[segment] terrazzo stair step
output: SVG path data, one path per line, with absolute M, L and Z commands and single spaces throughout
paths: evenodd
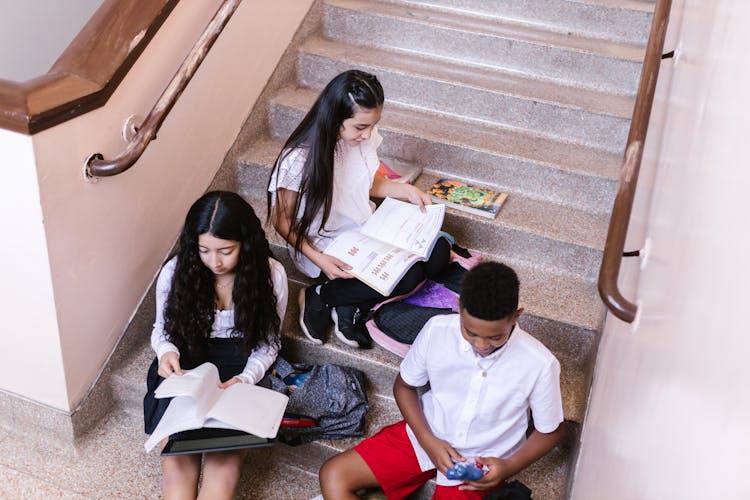
M 604 2 L 567 0 L 525 0 L 521 2 L 514 0 L 402 0 L 393 3 L 414 4 L 449 11 L 468 12 L 489 17 L 507 19 L 517 22 L 541 26 L 548 29 L 566 33 L 570 32 L 589 37 L 645 45 L 649 32 L 653 3 L 635 2 L 631 0 L 609 0 Z
M 605 6 L 615 8 L 620 8 L 653 12 L 655 4 L 657 0 L 570 0 L 578 3 L 599 6 Z
M 384 140 L 378 151 L 381 156 L 414 163 L 439 175 L 473 180 L 478 183 L 498 186 L 505 190 L 598 213 L 608 213 L 612 208 L 622 154 L 558 141 L 516 129 L 491 125 L 485 122 L 467 120 L 452 116 L 387 102 L 378 128 Z M 317 91 L 304 88 L 284 88 L 274 95 L 269 104 L 270 134 L 276 138 L 288 137 L 317 97 Z M 253 145 L 237 153 L 242 158 Z
M 109 383 L 114 398 L 118 408 L 141 419 L 141 432 L 143 432 L 143 399 L 146 392 L 146 375 L 155 355 L 147 339 L 150 331 L 145 336 L 145 340 L 133 347 L 137 347 L 130 352 L 133 357 L 130 362 L 112 374 Z
M 604 216 L 589 213 L 510 192 L 498 215 L 493 220 L 448 207 L 442 228 L 468 247 L 479 251 L 508 258 L 514 256 L 516 261 L 555 272 L 565 273 L 592 281 L 596 280 L 609 220 Z M 415 183 L 420 190 L 427 191 L 439 178 L 432 173 L 422 173 Z M 488 187 L 503 190 L 497 186 L 489 185 Z
M 319 493 L 318 472 L 325 460 L 337 453 L 345 450 L 360 442 L 361 437 L 336 440 L 321 440 L 297 446 L 291 446 L 278 442 L 272 447 L 258 451 L 265 455 L 258 458 L 271 462 L 272 467 L 266 467 L 267 476 L 263 478 L 263 484 L 275 483 L 275 488 L 266 488 L 267 494 L 272 496 L 261 495 L 262 489 L 248 481 L 247 484 L 240 483 L 239 492 L 246 491 L 254 495 L 247 498 L 311 499 Z M 384 426 L 397 421 L 401 418 L 394 400 L 386 397 L 368 394 L 369 409 L 365 419 L 365 435 L 369 436 L 374 434 Z M 307 490 L 301 489 L 293 495 L 286 489 L 287 482 L 297 482 L 301 477 L 307 486 Z M 243 476 L 248 479 L 253 476 L 252 468 L 258 461 L 251 455 L 245 465 Z M 306 496 L 295 496 L 303 493 Z M 317 362 L 315 359 L 308 362 Z
M 594 285 L 578 282 L 572 278 L 551 275 L 530 267 L 509 262 L 518 272 L 522 285 L 521 305 L 526 310 L 520 322 L 521 326 L 548 346 L 560 360 L 562 369 L 561 381 L 566 419 L 580 423 L 584 413 L 590 371 L 586 367 L 591 366 L 595 354 L 596 340 L 595 327 L 601 322 L 602 308 L 589 297 L 596 292 Z M 331 334 L 328 342 L 321 346 L 311 343 L 301 332 L 298 325 L 299 311 L 297 301 L 299 290 L 311 281 L 295 269 L 285 248 L 277 243 L 271 249 L 287 270 L 290 285 L 289 304 L 283 328 L 283 353 L 292 361 L 329 362 L 358 367 L 366 372 L 373 393 L 390 397 L 392 385 L 401 358 L 377 346 L 370 350 L 353 349 L 341 343 Z M 109 383 L 122 411 L 141 418 L 145 375 L 154 355 L 148 341 L 153 321 L 153 290 L 150 291 L 111 359 L 107 369 L 112 372 Z
M 278 454 L 284 456 L 279 460 L 287 462 L 316 475 L 323 462 L 335 454 L 350 448 L 362 441 L 362 437 L 354 437 L 337 440 L 320 440 L 297 446 L 281 445 L 277 449 Z M 396 422 L 402 419 L 394 398 L 375 394 L 368 394 L 369 409 L 365 419 L 365 436 L 372 436 L 385 426 Z
M 579 276 L 592 282 L 596 279 L 608 222 L 606 217 L 532 198 L 511 192 L 499 215 L 492 220 L 449 208 L 442 228 L 452 234 L 461 245 L 489 254 L 501 256 L 506 259 L 516 255 L 516 262 L 522 262 L 555 272 Z M 259 143 L 257 147 L 251 147 L 242 158 L 240 169 L 253 179 L 267 179 L 271 170 L 271 164 L 263 164 L 270 156 L 267 152 L 268 148 Z M 249 182 L 238 185 L 252 185 L 250 189 L 239 187 L 240 192 L 254 199 L 251 204 L 265 215 L 265 184 Z M 436 175 L 424 172 L 417 180 L 416 186 L 426 191 L 437 179 Z M 489 185 L 497 189 L 501 187 Z
M 561 386 L 565 419 L 580 423 L 583 419 L 591 374 L 590 367 L 595 356 L 597 337 L 595 330 L 579 325 L 567 323 L 539 314 L 545 297 L 552 297 L 559 301 L 556 294 L 571 296 L 575 285 L 561 280 L 539 283 L 551 277 L 547 275 L 533 275 L 534 271 L 514 265 L 522 284 L 522 294 L 521 305 L 525 310 L 519 325 L 542 342 L 555 354 L 561 365 Z M 290 300 L 283 335 L 283 352 L 291 359 L 305 359 L 320 363 L 332 363 L 356 367 L 365 371 L 375 394 L 390 396 L 392 392 L 392 385 L 401 361 L 400 357 L 376 345 L 371 349 L 354 349 L 340 342 L 329 329 L 326 341 L 323 345 L 313 343 L 301 331 L 298 326 L 299 308 L 296 300 L 300 289 L 308 283 L 290 282 Z M 572 296 L 572 304 L 582 303 L 580 296 Z M 534 295 L 539 289 L 542 284 L 546 291 L 543 295 Z
M 519 261 L 510 256 L 488 253 L 482 253 L 483 260 L 493 260 L 505 262 L 516 270 L 519 275 L 522 286 L 522 306 L 526 309 L 521 321 L 524 328 L 549 346 L 557 346 L 557 354 L 573 359 L 582 364 L 592 361 L 592 346 L 584 347 L 593 342 L 596 336 L 595 331 L 602 323 L 604 316 L 603 307 L 595 299 L 598 295 L 596 284 L 568 274 L 551 272 Z M 274 257 L 284 265 L 290 284 L 290 301 L 296 305 L 297 296 L 291 297 L 291 293 L 297 293 L 298 287 L 309 285 L 313 281 L 296 269 L 282 239 L 275 234 L 268 233 L 269 239 Z M 288 331 L 297 329 L 295 315 L 287 326 Z M 470 249 L 474 253 L 480 253 L 474 249 Z M 388 359 L 399 359 L 388 356 Z
M 109 360 L 101 377 L 99 383 L 104 383 L 118 410 L 136 417 L 139 421 L 139 432 L 143 433 L 143 408 L 142 404 L 146 389 L 146 377 L 148 369 L 155 356 L 150 346 L 150 338 L 155 316 L 155 284 L 151 285 L 138 309 Z
M 317 38 L 306 41 L 300 50 L 298 69 L 299 82 L 304 86 L 320 90 L 335 76 L 348 69 L 355 68 L 376 74 L 383 85 L 388 104 L 399 103 L 522 129 L 526 129 L 564 141 L 615 151 L 619 150 L 626 141 L 633 104 L 633 98 L 585 89 L 569 87 L 532 79 L 517 73 L 503 72 L 484 66 L 471 66 L 447 60 L 351 45 Z
M 534 489 L 535 498 L 555 500 L 566 498 L 567 478 L 570 472 L 572 449 L 578 438 L 579 425 L 569 420 L 565 424 L 566 433 L 563 442 L 546 456 L 516 477 Z M 285 328 L 285 344 L 289 350 L 289 357 L 303 356 L 316 363 L 329 362 L 356 366 L 368 373 L 368 380 L 376 394 L 370 394 L 371 411 L 368 415 L 366 436 L 371 436 L 383 426 L 397 421 L 402 418 L 390 392 L 386 395 L 378 394 L 377 384 L 381 383 L 379 375 L 373 376 L 374 371 L 372 365 L 366 360 L 371 358 L 367 355 L 380 348 L 369 351 L 354 350 L 353 359 L 359 358 L 359 364 L 353 364 L 343 357 L 332 353 L 321 355 L 321 350 L 311 349 L 303 345 L 298 349 L 295 342 L 290 342 L 289 332 L 295 331 L 293 326 Z M 345 440 L 325 440 L 293 448 L 284 447 L 275 449 L 279 453 L 283 453 L 285 458 L 280 459 L 314 474 L 329 457 L 358 443 L 359 437 Z M 434 488 L 434 482 L 430 482 L 410 498 L 415 499 L 430 499 Z M 390 389 L 397 370 L 397 365 L 384 379 Z M 387 360 L 389 353 L 384 351 L 374 355 L 381 360 Z M 571 394 L 565 390 L 563 381 L 563 400 L 567 401 Z M 336 350 L 329 342 L 323 346 Z M 398 363 L 401 358 L 391 357 Z M 304 343 L 310 341 L 297 339 Z M 348 349 L 345 345 L 340 348 Z
M 341 440 L 323 440 L 296 447 L 291 447 L 278 443 L 274 447 L 251 450 L 243 470 L 236 498 L 292 499 L 313 497 L 318 489 L 317 470 L 327 458 L 358 443 L 359 437 Z M 131 436 L 124 442 L 126 447 L 116 458 L 110 453 L 95 460 L 97 470 L 107 470 L 110 462 L 126 477 L 138 478 L 137 492 L 141 493 L 152 492 L 150 496 L 157 495 L 160 489 L 158 470 L 158 451 L 143 455 L 142 447 L 143 441 L 140 401 L 142 394 L 143 377 L 152 356 L 148 343 L 141 341 L 121 342 L 113 356 L 119 383 L 128 383 L 132 386 L 128 392 L 138 396 L 130 405 L 132 411 L 115 411 L 105 424 L 106 430 L 94 430 L 88 438 L 90 443 L 101 437 L 106 432 L 106 439 L 113 439 L 117 436 Z M 570 451 L 569 439 L 539 462 L 519 475 L 519 479 L 532 486 L 539 498 L 562 499 L 558 492 L 564 491 Z M 371 407 L 366 420 L 366 436 L 372 435 L 384 426 L 401 418 L 394 400 L 390 397 L 375 393 L 376 386 L 371 377 L 371 367 L 358 363 L 367 373 L 368 397 Z M 128 335 L 131 339 L 142 339 L 149 335 L 153 314 L 148 307 L 142 307 L 131 325 Z M 290 359 L 318 363 L 327 361 L 305 348 L 301 353 L 294 352 L 285 333 L 283 354 Z M 100 485 L 106 475 L 95 473 L 93 477 L 88 474 L 87 486 L 119 496 L 127 492 L 133 493 L 133 487 L 129 486 L 121 490 L 110 485 L 105 488 Z M 290 310 L 285 321 L 284 332 L 296 330 L 296 311 Z M 416 499 L 430 498 L 434 486 L 430 483 L 412 497 Z M 91 444 L 79 444 L 81 453 L 95 455 L 87 450 Z M 45 452 L 45 460 L 48 466 L 57 459 Z M 569 422 L 567 426 L 575 433 L 578 426 Z M 130 457 L 125 463 L 130 465 L 122 467 L 122 457 Z M 282 257 L 284 264 L 289 267 L 290 262 Z M 293 284 L 291 296 L 298 287 Z M 149 464 L 150 468 L 144 469 L 143 464 Z M 276 248 L 276 255 L 283 253 Z M 144 470 L 149 471 L 144 479 Z M 289 275 L 296 277 L 293 270 Z
M 550 500 L 561 500 L 565 498 L 567 482 L 571 460 L 572 446 L 579 434 L 579 425 L 566 421 L 565 426 L 566 433 L 562 442 L 547 455 L 515 477 L 533 488 L 535 498 Z M 354 438 L 344 440 L 315 442 L 295 447 L 279 445 L 273 448 L 274 462 L 299 469 L 310 475 L 316 476 L 322 464 L 329 458 L 337 453 L 348 449 L 360 442 L 362 438 Z M 377 397 L 371 399 L 371 408 L 367 418 L 368 422 L 367 436 L 371 436 L 384 426 L 402 419 L 400 412 L 387 409 L 383 412 L 377 407 L 387 398 Z M 410 500 L 430 499 L 434 491 L 434 481 L 429 481 L 425 486 L 410 496 Z M 364 498 L 382 499 L 377 490 L 371 490 Z M 391 400 L 385 404 L 395 408 L 395 401 Z M 370 419 L 378 419 L 375 423 L 369 423 Z M 370 416 L 373 412 L 380 416 Z
M 321 346 L 314 344 L 305 338 L 295 325 L 298 312 L 297 304 L 291 301 L 284 327 L 283 354 L 295 359 L 303 358 L 315 363 L 328 362 L 358 367 L 366 372 L 371 393 L 369 397 L 372 404 L 372 414 L 368 415 L 366 436 L 372 435 L 377 429 L 402 418 L 391 395 L 392 382 L 396 375 L 401 358 L 381 349 L 377 346 L 370 350 L 351 349 L 332 338 Z M 547 456 L 521 473 L 517 478 L 534 489 L 536 498 L 553 499 L 565 499 L 567 479 L 571 462 L 571 450 L 578 437 L 578 423 L 582 420 L 586 397 L 584 388 L 588 386 L 581 373 L 586 371 L 580 368 L 567 369 L 571 362 L 570 357 L 556 352 L 562 366 L 561 382 L 566 420 L 566 439 Z M 292 464 L 310 471 L 316 471 L 324 461 L 335 453 L 349 448 L 360 441 L 356 439 L 322 441 L 302 447 L 282 450 Z M 551 327 L 552 335 L 557 335 L 558 339 L 547 338 L 547 343 L 569 342 L 572 355 L 588 349 L 593 356 L 594 351 L 580 335 L 575 339 L 575 332 L 566 332 L 556 324 Z M 414 496 L 414 498 L 430 498 L 434 485 L 429 484 Z M 529 318 L 528 324 L 521 324 L 532 332 L 540 322 L 538 318 Z M 295 296 L 297 289 L 307 283 L 291 282 L 290 287 L 290 296 Z M 279 255 L 279 248 L 274 252 Z
M 6 484 L 0 489 L 2 498 L 122 499 L 124 498 L 161 498 L 161 468 L 158 450 L 146 454 L 143 447 L 146 438 L 142 428 L 142 417 L 128 412 L 113 411 L 91 429 L 84 439 L 78 440 L 75 458 L 50 446 L 31 443 L 26 435 L 9 434 L 0 440 L 1 460 L 3 472 L 10 470 L 18 474 L 20 484 Z M 306 500 L 315 496 L 319 490 L 317 475 L 312 475 L 279 458 L 274 447 L 252 449 L 243 469 L 235 499 L 250 500 Z
M 324 461 L 335 453 L 348 448 L 359 442 L 360 437 L 342 440 L 323 440 L 292 448 L 279 442 L 271 448 L 252 449 L 245 465 L 236 498 L 293 499 L 311 499 L 318 491 L 317 471 Z M 118 405 L 112 415 L 119 415 L 116 426 L 111 425 L 111 416 L 106 431 L 108 436 L 129 435 L 127 456 L 145 456 L 140 460 L 150 463 L 158 473 L 158 452 L 154 451 L 146 455 L 141 449 L 146 436 L 142 434 L 142 402 L 145 375 L 153 356 L 148 340 L 153 320 L 153 308 L 146 305 L 153 302 L 153 288 L 130 325 L 124 339 L 115 350 L 108 366 L 110 373 L 109 387 L 115 392 Z M 366 418 L 366 435 L 372 435 L 385 425 L 397 421 L 400 414 L 393 399 L 375 394 L 369 394 L 370 410 Z M 157 497 L 160 490 L 159 474 L 149 476 L 150 484 L 142 484 L 137 491 L 143 493 L 150 491 L 150 497 Z M 298 329 L 296 318 L 287 315 L 284 329 Z M 277 248 L 276 254 L 284 254 L 280 258 L 288 269 L 291 263 L 284 251 Z M 105 467 L 114 457 L 106 456 L 99 459 L 99 465 Z M 317 363 L 316 359 L 300 359 L 285 353 L 290 360 Z M 80 443 L 79 450 L 86 452 L 88 444 Z M 292 278 L 300 276 L 296 271 L 289 271 Z M 368 392 L 372 392 L 371 383 L 367 381 Z M 134 477 L 143 476 L 140 470 Z M 98 431 L 94 430 L 92 435 L 97 437 Z M 119 496 L 125 492 L 117 490 Z
M 361 43 L 366 33 L 365 44 L 413 53 L 420 53 L 513 70 L 543 78 L 624 94 L 633 95 L 637 88 L 644 48 L 638 45 L 613 42 L 546 30 L 539 27 L 453 12 L 448 13 L 418 5 L 384 3 L 371 0 L 325 0 L 324 32 L 328 38 L 354 44 Z

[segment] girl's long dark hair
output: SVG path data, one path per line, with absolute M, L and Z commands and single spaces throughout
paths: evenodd
M 201 262 L 198 249 L 198 236 L 208 233 L 220 239 L 231 240 L 240 242 L 239 260 L 236 266 L 232 297 L 234 305 L 234 334 L 246 355 L 262 343 L 279 344 L 280 319 L 277 312 L 269 259 L 271 255 L 270 248 L 260 221 L 250 205 L 238 195 L 231 192 L 213 191 L 205 194 L 194 203 L 188 211 L 176 250 L 177 262 L 165 310 L 165 329 L 167 338 L 181 350 L 199 356 L 205 352 L 215 315 L 215 274 Z
M 278 170 L 281 162 L 293 151 L 299 147 L 307 150 L 300 186 L 291 222 L 291 233 L 297 235 L 294 245 L 295 251 L 300 252 L 303 238 L 312 229 L 319 232 L 324 228 L 329 216 L 333 195 L 334 156 L 341 126 L 345 120 L 352 117 L 360 108 L 373 109 L 383 106 L 384 100 L 383 88 L 375 75 L 357 70 L 349 70 L 340 74 L 329 82 L 301 122 L 287 140 L 275 162 L 274 171 Z M 320 228 L 311 228 L 314 218 L 323 209 L 322 222 Z M 269 191 L 267 203 L 269 218 L 271 213 L 271 195 Z M 304 199 L 305 205 L 300 217 L 301 206 Z

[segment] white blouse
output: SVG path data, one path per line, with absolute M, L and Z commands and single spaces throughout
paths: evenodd
M 311 226 L 307 239 L 318 251 L 323 251 L 335 237 L 345 231 L 359 229 L 371 215 L 375 207 L 368 197 L 379 162 L 377 149 L 383 140 L 375 126 L 370 138 L 352 147 L 341 140 L 337 143 L 334 161 L 334 180 L 333 195 L 330 213 L 325 227 L 320 230 L 323 209 L 318 213 Z M 307 148 L 300 147 L 290 152 L 274 171 L 269 184 L 269 190 L 272 194 L 274 204 L 277 189 L 281 188 L 299 192 L 304 164 L 307 156 Z M 320 269 L 302 254 L 297 255 L 289 245 L 290 253 L 298 269 L 310 277 L 317 277 L 320 273 Z M 301 200 L 299 218 L 304 209 L 305 199 Z
M 164 311 L 169 293 L 177 261 L 176 257 L 169 260 L 163 267 L 158 277 L 156 291 L 156 316 L 151 336 L 151 344 L 160 362 L 163 355 L 168 352 L 179 352 L 178 348 L 172 343 L 168 341 L 164 329 Z M 260 381 L 266 372 L 276 359 L 278 352 L 278 348 L 275 344 L 263 343 L 250 352 L 244 371 L 236 376 L 245 383 L 255 384 Z M 283 266 L 276 259 L 269 258 L 274 292 L 277 303 L 277 311 L 282 324 L 288 300 L 288 287 L 286 274 Z M 210 338 L 231 338 L 234 326 L 234 310 L 216 310 Z

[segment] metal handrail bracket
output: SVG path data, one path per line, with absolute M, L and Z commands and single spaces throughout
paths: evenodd
M 125 171 L 135 164 L 145 151 L 150 142 L 156 138 L 156 134 L 170 111 L 203 61 L 206 55 L 239 5 L 242 0 L 224 0 L 212 19 L 203 32 L 161 95 L 132 139 L 121 154 L 110 160 L 104 159 L 100 153 L 95 153 L 89 156 L 86 167 L 86 177 L 105 177 L 117 175 Z
M 618 318 L 629 323 L 634 321 L 638 307 L 632 302 L 624 298 L 619 289 L 618 282 L 620 268 L 634 200 L 643 153 L 643 149 L 652 108 L 671 6 L 671 0 L 657 0 L 641 75 L 618 188 L 611 217 L 599 275 L 598 287 L 600 295 L 606 307 Z

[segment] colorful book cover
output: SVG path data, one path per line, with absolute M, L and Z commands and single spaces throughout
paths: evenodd
M 381 161 L 376 172 L 376 175 L 386 178 L 395 182 L 411 184 L 421 173 L 421 168 L 413 165 L 398 165 L 389 166 Z
M 441 179 L 432 186 L 428 192 L 432 196 L 434 201 L 443 203 L 454 208 L 488 218 L 494 218 L 507 198 L 507 193 L 498 192 L 488 188 L 471 185 L 457 180 L 445 179 Z

